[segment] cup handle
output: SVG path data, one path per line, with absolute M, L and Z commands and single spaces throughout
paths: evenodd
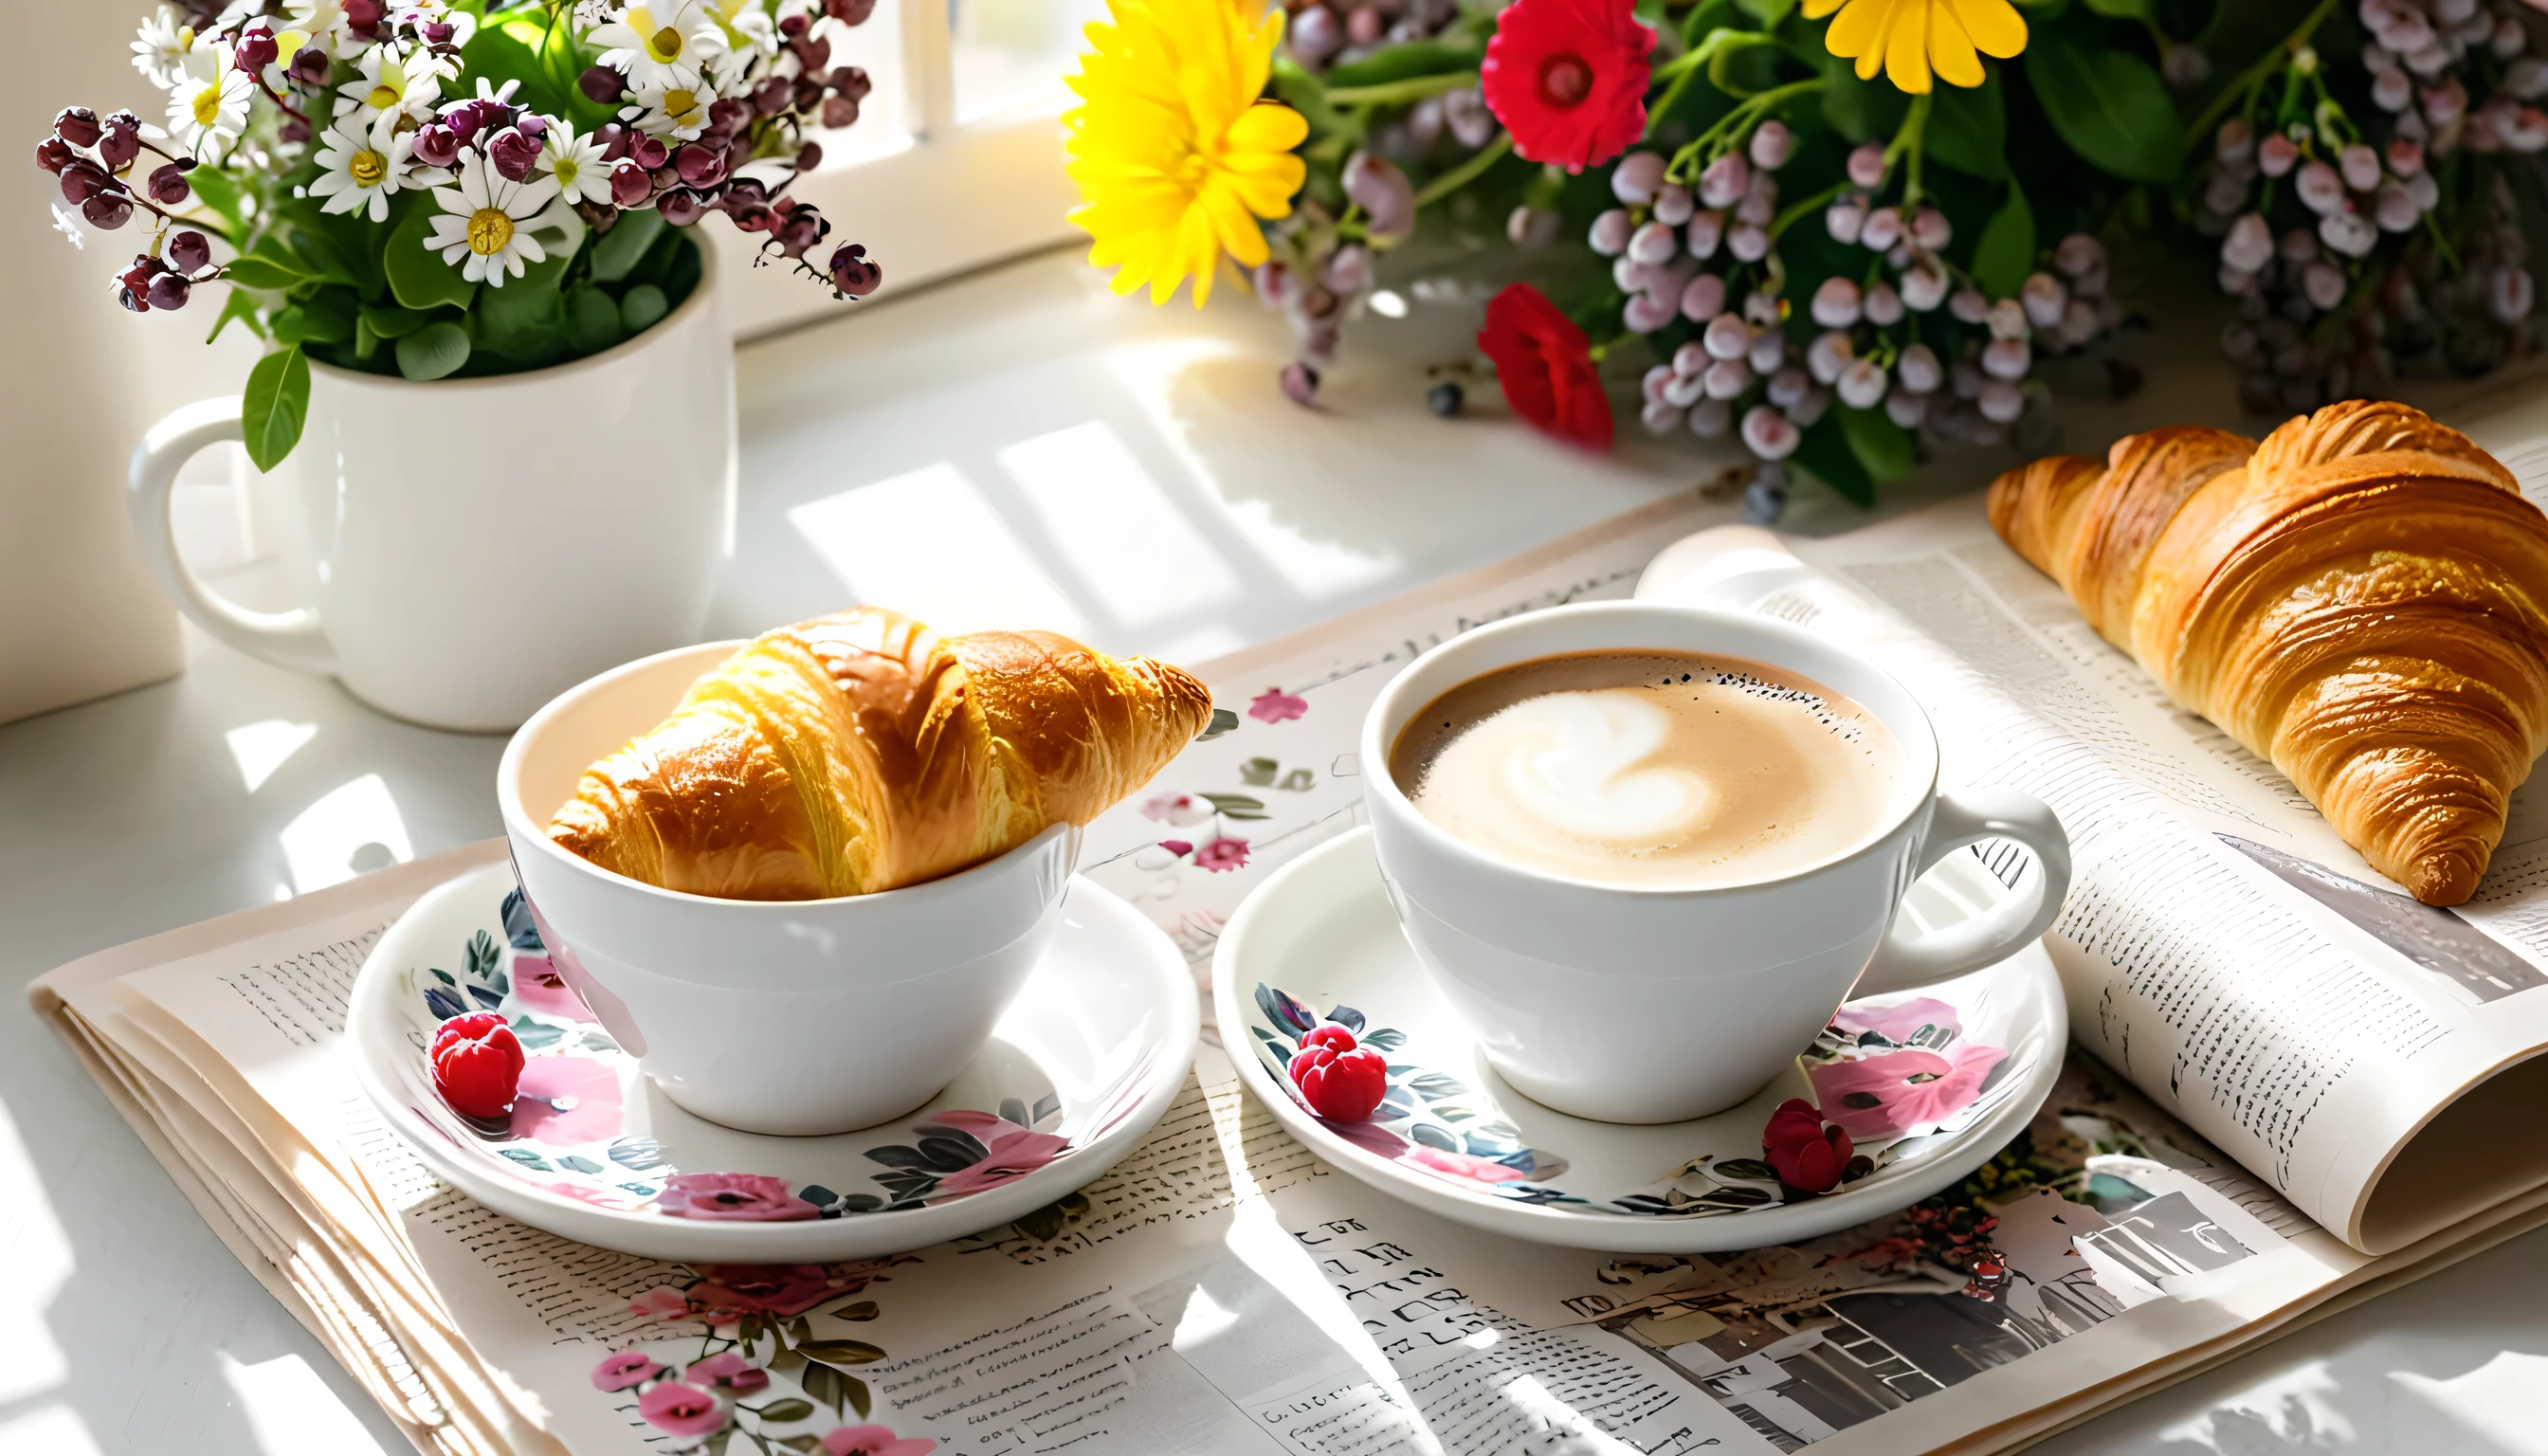
M 160 588 L 189 619 L 214 638 L 258 658 L 300 671 L 332 674 L 336 662 L 314 610 L 303 608 L 277 613 L 250 611 L 212 593 L 185 565 L 176 550 L 170 513 L 170 493 L 179 469 L 199 451 L 218 442 L 242 440 L 241 400 L 235 396 L 205 401 L 177 410 L 149 429 L 136 447 L 130 466 L 129 505 L 136 541 Z
M 2027 846 L 2039 867 L 2033 895 L 2003 896 L 1976 917 L 1939 930 L 1915 931 L 1897 916 L 1873 959 L 1850 994 L 1854 997 L 1916 989 L 1994 963 L 2040 938 L 2057 915 L 2068 887 L 2071 866 L 2068 840 L 2052 809 L 2041 799 L 2015 790 L 1990 788 L 1940 792 L 1913 878 L 1923 875 L 1950 854 L 1986 839 L 2006 838 Z

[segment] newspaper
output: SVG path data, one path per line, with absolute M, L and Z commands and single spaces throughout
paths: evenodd
M 2063 958 L 2077 1029 L 2109 1062 L 2077 1051 L 2028 1132 L 1956 1189 L 1915 1209 L 1802 1245 L 1712 1256 L 1618 1257 L 1513 1241 L 1452 1225 L 1334 1173 L 1248 1100 L 1219 1048 L 1207 1046 L 1185 1091 L 1140 1148 L 1082 1192 L 1017 1224 L 894 1258 L 799 1268 L 690 1268 L 586 1247 L 500 1219 L 433 1178 L 371 1112 L 343 1054 L 344 997 L 370 944 L 426 888 L 504 854 L 491 842 L 92 956 L 45 976 L 32 993 L 208 1222 L 427 1453 L 571 1452 L 1201 1453 L 1982 1451 L 2019 1446 L 2337 1307 L 2548 1221 L 2548 1196 L 2521 1193 L 2372 1253 L 2333 1233 L 2320 1148 L 2350 1068 L 2278 1157 L 2254 1152 L 2240 1115 L 2150 1048 L 2183 1012 L 2123 1006 L 2106 1032 L 2098 955 L 2165 925 L 2108 918 Z M 1238 732 L 1195 748 L 1149 792 L 1092 826 L 1087 873 L 1166 927 L 1201 966 L 1228 910 L 1267 869 L 1358 822 L 1354 730 L 1378 686 L 1424 646 L 1486 620 L 1572 599 L 1626 595 L 1655 555 L 1715 512 L 1677 500 L 1524 558 L 1208 668 L 1221 701 L 1247 707 Z M 1887 560 L 1989 558 L 1947 514 L 1910 523 L 1829 577 L 1785 579 L 1818 609 L 1921 642 L 1865 588 Z M 717 1367 L 747 1374 L 704 1410 L 668 1405 L 629 1374 L 666 1366 L 707 1385 Z M 1932 691 L 1956 774 L 1981 782 L 1996 767 L 1984 740 Z M 2054 632 L 1983 584 L 1964 609 L 2029 641 Z M 2349 943 L 2349 968 L 2431 1020 L 2434 1000 Z M 2460 1018 L 2410 1056 L 2472 1078 Z M 2328 936 L 2318 902 L 2257 880 L 2256 899 Z M 2082 884 L 2112 900 L 2129 888 L 2099 867 L 2083 836 Z M 1167 826 L 1159 793 L 1199 800 L 1210 822 Z M 2313 863 L 2340 863 L 2256 825 L 2250 841 Z M 1163 842 L 1241 841 L 1203 863 Z M 2145 873 L 2212 852 L 2180 831 L 2179 848 Z M 2498 1019 L 2518 992 L 2481 1003 Z

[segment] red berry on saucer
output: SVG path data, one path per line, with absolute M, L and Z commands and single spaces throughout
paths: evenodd
M 508 1116 L 526 1058 L 517 1038 L 500 1014 L 474 1013 L 445 1020 L 436 1031 L 430 1053 L 435 1089 L 453 1111 L 467 1118 L 490 1120 Z
M 1385 1058 L 1377 1051 L 1360 1047 L 1350 1030 L 1329 1023 L 1313 1029 L 1301 1039 L 1301 1048 L 1289 1062 L 1289 1075 L 1314 1113 L 1325 1119 L 1346 1122 L 1363 1121 L 1378 1107 L 1386 1094 L 1388 1073 Z

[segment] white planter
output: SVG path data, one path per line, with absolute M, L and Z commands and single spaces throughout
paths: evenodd
M 680 308 L 650 330 L 601 354 L 531 373 L 419 383 L 312 364 L 311 400 L 302 441 L 268 481 L 260 500 L 284 501 L 272 542 L 300 606 L 284 613 L 249 612 L 207 592 L 174 552 L 167 506 L 170 484 L 186 459 L 210 443 L 240 438 L 238 398 L 206 401 L 174 412 L 147 433 L 132 460 L 131 516 L 145 558 L 169 596 L 204 630 L 238 649 L 295 668 L 334 675 L 355 696 L 397 717 L 451 730 L 510 730 L 561 690 L 614 665 L 697 640 L 715 580 L 733 548 L 737 450 L 731 339 L 719 314 L 713 249 L 700 248 L 705 271 Z

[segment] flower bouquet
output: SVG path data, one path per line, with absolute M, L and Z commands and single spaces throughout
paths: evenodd
M 1595 450 L 1611 444 L 1614 395 L 1632 398 L 1649 432 L 1739 437 L 1760 462 L 1746 500 L 1756 520 L 1778 515 L 1790 461 L 1860 504 L 1942 443 L 2048 445 L 2059 392 L 2133 392 L 2142 373 L 2116 349 L 2120 332 L 2151 323 L 2118 298 L 2118 277 L 2144 277 L 2172 257 L 2217 276 L 2223 303 L 2195 326 L 2220 337 L 2251 410 L 2298 410 L 2405 376 L 2478 373 L 2528 351 L 2533 297 L 2523 236 L 2548 225 L 2548 120 L 2532 103 L 2548 92 L 2548 18 L 2513 0 L 1114 0 L 1112 24 L 1094 24 L 1067 124 L 1092 261 L 1162 302 L 1189 278 L 1199 305 L 1227 253 L 1301 344 L 1280 387 L 1307 406 L 1362 311 L 1405 312 L 1394 274 L 1500 272 L 1477 342 L 1513 411 L 1544 430 Z M 1456 367 L 1434 370 L 1427 403 L 1454 415 L 1465 398 Z
M 245 446 L 260 469 L 271 469 L 297 442 L 308 407 L 312 357 L 343 369 L 421 381 L 531 370 L 602 351 L 665 318 L 702 275 L 689 226 L 715 211 L 840 297 L 861 297 L 880 286 L 880 269 L 854 242 L 810 263 L 831 223 L 786 191 L 822 155 L 809 131 L 852 125 L 871 83 L 860 67 L 829 64 L 833 32 L 865 21 L 875 0 L 672 0 L 654 7 L 584 0 L 189 0 L 159 7 L 133 45 L 135 64 L 168 94 L 163 127 L 127 111 L 62 110 L 36 157 L 60 186 L 56 225 L 73 239 L 138 223 L 143 246 L 114 280 L 120 302 L 135 313 L 183 308 L 204 283 L 229 285 L 211 336 L 237 321 L 274 345 L 250 374 L 243 408 Z

